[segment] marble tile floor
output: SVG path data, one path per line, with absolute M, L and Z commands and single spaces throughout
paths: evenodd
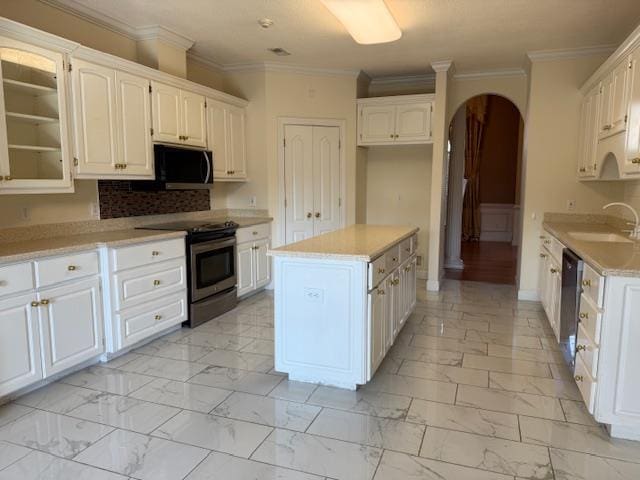
M 612 440 L 589 415 L 555 345 L 545 315 L 537 303 L 517 302 L 513 286 L 447 280 L 440 293 L 429 293 L 419 284 L 417 307 L 372 381 L 355 392 L 291 381 L 273 369 L 273 299 L 266 291 L 244 301 L 233 311 L 193 330 L 181 329 L 110 362 L 85 369 L 0 407 L 0 480 L 185 480 L 436 480 L 623 480 L 640 479 L 640 442 Z

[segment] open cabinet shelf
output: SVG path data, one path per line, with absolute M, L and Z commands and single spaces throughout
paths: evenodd
M 49 95 L 58 93 L 56 88 L 55 88 L 27 82 L 4 78 L 3 83 L 5 90 L 11 91 L 34 96 Z
M 50 123 L 54 123 L 59 122 L 59 118 L 28 114 L 13 112 L 6 111 L 6 115 L 9 120 L 13 120 L 25 123 L 36 124 Z
M 61 150 L 60 147 L 49 146 L 25 145 L 9 144 L 8 147 L 11 150 L 21 150 L 37 152 L 58 152 Z

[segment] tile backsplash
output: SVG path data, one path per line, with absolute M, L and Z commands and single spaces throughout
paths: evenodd
M 210 210 L 210 190 L 206 189 L 190 190 L 171 190 L 152 192 L 132 191 L 130 181 L 119 181 L 99 180 L 98 189 L 100 212 L 100 219 L 106 219 L 186 212 L 206 211 Z

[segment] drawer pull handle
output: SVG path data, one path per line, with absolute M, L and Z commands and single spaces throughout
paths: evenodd
M 161 253 L 159 251 L 152 251 L 152 256 L 157 256 Z
M 640 157 L 635 157 L 637 158 L 632 159 L 631 163 L 634 164 L 640 164 Z
M 252 234 L 254 235 L 258 235 L 258 231 L 253 231 Z
M 583 380 L 583 376 L 581 375 L 575 375 L 574 379 L 578 382 L 582 382 Z
M 49 304 L 50 302 L 50 300 L 46 299 L 42 299 L 40 302 L 41 305 L 45 305 L 45 306 Z
M 591 285 L 591 281 L 589 280 L 583 280 L 582 282 L 582 286 L 585 287 L 590 287 Z
M 77 267 L 73 265 L 69 265 L 68 267 L 68 271 L 74 271 L 78 268 Z
M 548 256 L 545 254 L 541 253 L 540 256 L 540 258 L 545 258 Z
M 546 240 L 545 239 L 544 244 L 548 245 L 552 242 L 550 240 Z
M 162 316 L 160 315 L 155 315 L 155 317 L 154 317 L 156 321 L 159 320 L 163 319 L 162 318 Z
M 161 284 L 161 281 L 159 280 L 154 280 L 153 283 L 154 286 L 157 286 Z
M 31 303 L 31 307 L 38 307 L 40 304 L 40 302 L 36 301 L 32 301 Z
M 582 312 L 579 314 L 579 318 L 582 319 L 588 319 L 588 313 L 584 312 Z
M 383 289 L 379 289 L 378 292 L 379 295 L 385 295 L 385 291 Z
M 411 270 L 411 266 L 406 266 L 405 268 L 405 272 L 409 272 Z
M 576 350 L 577 352 L 582 351 L 586 351 L 586 347 L 585 345 L 581 345 L 579 344 L 576 346 Z
M 383 268 L 379 268 L 378 271 L 379 274 L 383 274 L 385 273 L 385 269 Z
M 410 252 L 412 250 L 408 247 L 406 248 L 405 249 L 406 252 Z

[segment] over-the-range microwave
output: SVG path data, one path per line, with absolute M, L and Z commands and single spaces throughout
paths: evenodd
M 211 151 L 206 150 L 173 146 L 161 144 L 154 144 L 154 153 L 155 180 L 147 181 L 136 181 L 131 183 L 136 190 L 192 189 L 213 187 L 213 156 Z

